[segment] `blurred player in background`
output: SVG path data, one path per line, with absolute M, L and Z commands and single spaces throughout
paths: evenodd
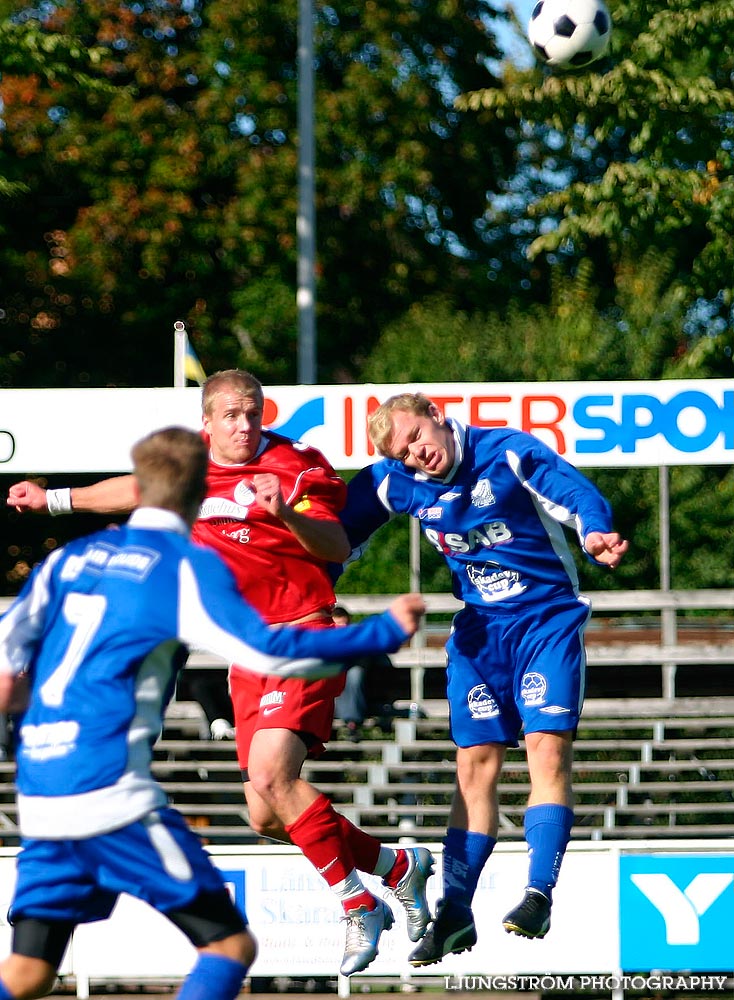
M 168 428 L 148 436 L 133 447 L 134 485 L 140 504 L 123 527 L 107 529 L 59 548 L 39 566 L 0 622 L 0 710 L 26 707 L 15 703 L 25 688 L 28 703 L 21 721 L 17 760 L 18 810 L 23 843 L 10 915 L 13 931 L 12 955 L 0 964 L 0 1000 L 45 996 L 51 988 L 74 926 L 108 917 L 122 891 L 143 899 L 169 918 L 199 950 L 197 961 L 179 993 L 180 1000 L 234 1000 L 257 950 L 245 918 L 233 904 L 220 873 L 151 774 L 152 749 L 185 655 L 181 642 L 249 663 L 250 669 L 281 675 L 322 676 L 336 668 L 315 657 L 341 660 L 346 655 L 396 649 L 415 629 L 424 604 L 417 594 L 396 599 L 391 613 L 354 628 L 324 633 L 292 628 L 272 630 L 243 602 L 231 574 L 215 554 L 188 541 L 189 531 L 203 497 L 208 455 L 201 436 L 183 428 Z
M 572 742 L 583 700 L 585 661 L 583 635 L 591 608 L 579 595 L 576 568 L 562 526 L 573 528 L 590 560 L 614 568 L 629 546 L 612 528 L 609 505 L 589 480 L 535 437 L 512 429 L 481 429 L 445 419 L 438 407 L 421 393 L 407 393 L 387 399 L 369 418 L 369 435 L 384 460 L 362 470 L 349 484 L 349 496 L 342 518 L 356 555 L 372 533 L 399 512 L 418 518 L 426 539 L 443 554 L 452 573 L 454 592 L 466 605 L 455 617 L 448 644 L 447 693 L 452 737 L 457 745 L 457 780 L 443 853 L 443 893 L 433 922 L 409 959 L 413 966 L 431 965 L 448 954 L 469 950 L 477 940 L 471 905 L 480 874 L 494 847 L 498 833 L 497 787 L 507 747 L 516 745 L 523 729 L 532 789 L 524 823 L 529 852 L 529 876 L 524 898 L 502 921 L 507 932 L 542 939 L 549 930 L 552 896 L 573 824 Z
M 347 492 L 343 482 L 319 451 L 262 429 L 264 398 L 261 384 L 248 372 L 229 370 L 209 376 L 202 389 L 203 429 L 211 449 L 206 492 L 191 538 L 218 551 L 233 572 L 242 594 L 271 625 L 295 624 L 307 629 L 332 628 L 331 610 L 336 600 L 327 562 L 341 562 L 349 553 L 349 544 L 338 517 Z M 433 857 L 426 848 L 389 848 L 361 830 L 335 811 L 328 798 L 300 776 L 305 757 L 319 755 L 331 733 L 335 697 L 343 690 L 344 676 L 307 684 L 299 679 L 266 678 L 238 668 L 229 671 L 238 758 L 242 771 L 251 827 L 259 834 L 298 846 L 340 899 L 346 916 L 346 948 L 340 971 L 346 976 L 362 970 L 375 958 L 381 932 L 393 926 L 391 908 L 367 889 L 357 872 L 377 873 L 405 908 L 410 941 L 421 938 L 430 918 L 425 893 L 426 882 L 433 869 Z M 53 514 L 83 511 L 118 514 L 133 507 L 132 477 L 123 475 L 82 488 L 46 490 L 28 481 L 11 486 L 7 503 L 19 510 L 48 511 Z
M 389 732 L 392 724 L 393 706 L 389 699 L 392 686 L 391 682 L 396 672 L 391 659 L 386 653 L 351 660 L 347 668 L 344 689 L 335 702 L 335 715 L 345 724 L 347 736 L 352 742 L 359 742 L 362 737 L 362 726 L 369 716 L 373 715 L 383 732 Z M 336 627 L 344 627 L 352 623 L 352 614 L 341 605 L 336 605 L 331 614 Z

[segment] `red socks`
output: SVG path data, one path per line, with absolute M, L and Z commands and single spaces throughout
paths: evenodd
M 329 885 L 333 886 L 345 880 L 355 866 L 354 859 L 343 835 L 339 817 L 327 797 L 321 794 L 298 818 L 295 822 L 285 827 L 292 841 L 325 879 Z
M 358 876 L 350 841 L 352 832 L 361 835 L 354 838 L 359 850 L 369 850 L 376 860 L 380 847 L 378 842 L 360 831 L 337 813 L 326 796 L 322 794 L 293 822 L 285 828 L 292 841 L 339 896 L 346 911 L 362 906 L 369 910 L 374 909 L 376 902 L 374 897 L 364 886 Z M 371 847 L 376 843 L 376 850 Z

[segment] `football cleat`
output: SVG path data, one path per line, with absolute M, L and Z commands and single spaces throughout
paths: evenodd
M 391 928 L 394 922 L 394 916 L 389 907 L 380 899 L 376 899 L 376 906 L 372 911 L 363 906 L 348 911 L 343 919 L 347 923 L 345 951 L 340 969 L 342 975 L 349 976 L 365 969 L 374 959 L 378 952 L 379 939 L 383 931 Z
M 458 954 L 471 949 L 477 941 L 477 935 L 472 913 L 469 908 L 448 900 L 439 900 L 434 920 L 418 945 L 409 958 L 409 963 L 415 967 L 430 965 L 438 962 L 448 954 Z
M 422 847 L 405 849 L 408 859 L 408 870 L 392 891 L 405 910 L 407 919 L 408 938 L 413 942 L 419 941 L 424 934 L 430 920 L 430 913 L 426 897 L 426 885 L 428 878 L 434 873 L 435 859 L 428 849 Z
M 503 920 L 503 925 L 506 931 L 524 937 L 542 939 L 547 933 L 550 927 L 551 900 L 539 890 L 528 888 L 520 904 L 508 913 Z

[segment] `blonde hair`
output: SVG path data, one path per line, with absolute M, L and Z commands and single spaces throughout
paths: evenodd
M 183 517 L 189 524 L 193 523 L 205 493 L 205 483 L 208 464 L 208 451 L 201 434 L 182 427 L 168 427 L 147 435 L 133 446 L 131 453 L 134 474 L 138 483 L 141 505 L 158 507 L 173 511 Z
M 421 393 L 412 393 L 406 392 L 394 395 L 381 404 L 368 418 L 367 424 L 369 437 L 379 454 L 385 457 L 392 457 L 389 450 L 393 434 L 393 413 L 398 410 L 414 414 L 418 416 L 427 416 L 431 415 L 433 403 L 428 397 Z
M 264 395 L 262 386 L 258 379 L 247 371 L 236 369 L 229 369 L 216 372 L 207 378 L 203 384 L 202 393 L 202 411 L 205 416 L 210 416 L 212 412 L 216 398 L 222 393 L 228 390 L 233 391 L 243 397 L 253 399 L 262 407 L 264 400 Z

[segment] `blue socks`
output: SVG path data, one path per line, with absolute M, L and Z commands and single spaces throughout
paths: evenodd
M 528 807 L 525 816 L 525 835 L 529 851 L 529 869 L 528 888 L 536 889 L 551 899 L 570 837 L 574 819 L 573 810 L 568 807 L 554 804 L 541 804 Z M 469 910 L 482 871 L 496 843 L 495 838 L 482 834 L 450 827 L 443 841 L 443 898 Z
M 558 878 L 561 865 L 570 837 L 574 819 L 573 810 L 568 807 L 554 804 L 541 804 L 528 807 L 525 816 L 525 836 L 529 850 L 529 871 L 528 888 L 537 889 L 550 899 Z
M 482 871 L 496 843 L 496 839 L 484 834 L 449 827 L 443 842 L 443 898 L 469 909 Z
M 234 1000 L 239 995 L 248 967 L 239 962 L 224 956 L 207 953 L 200 953 L 197 961 L 182 986 L 176 1000 Z M 4 1000 L 1 993 L 0 1000 Z

